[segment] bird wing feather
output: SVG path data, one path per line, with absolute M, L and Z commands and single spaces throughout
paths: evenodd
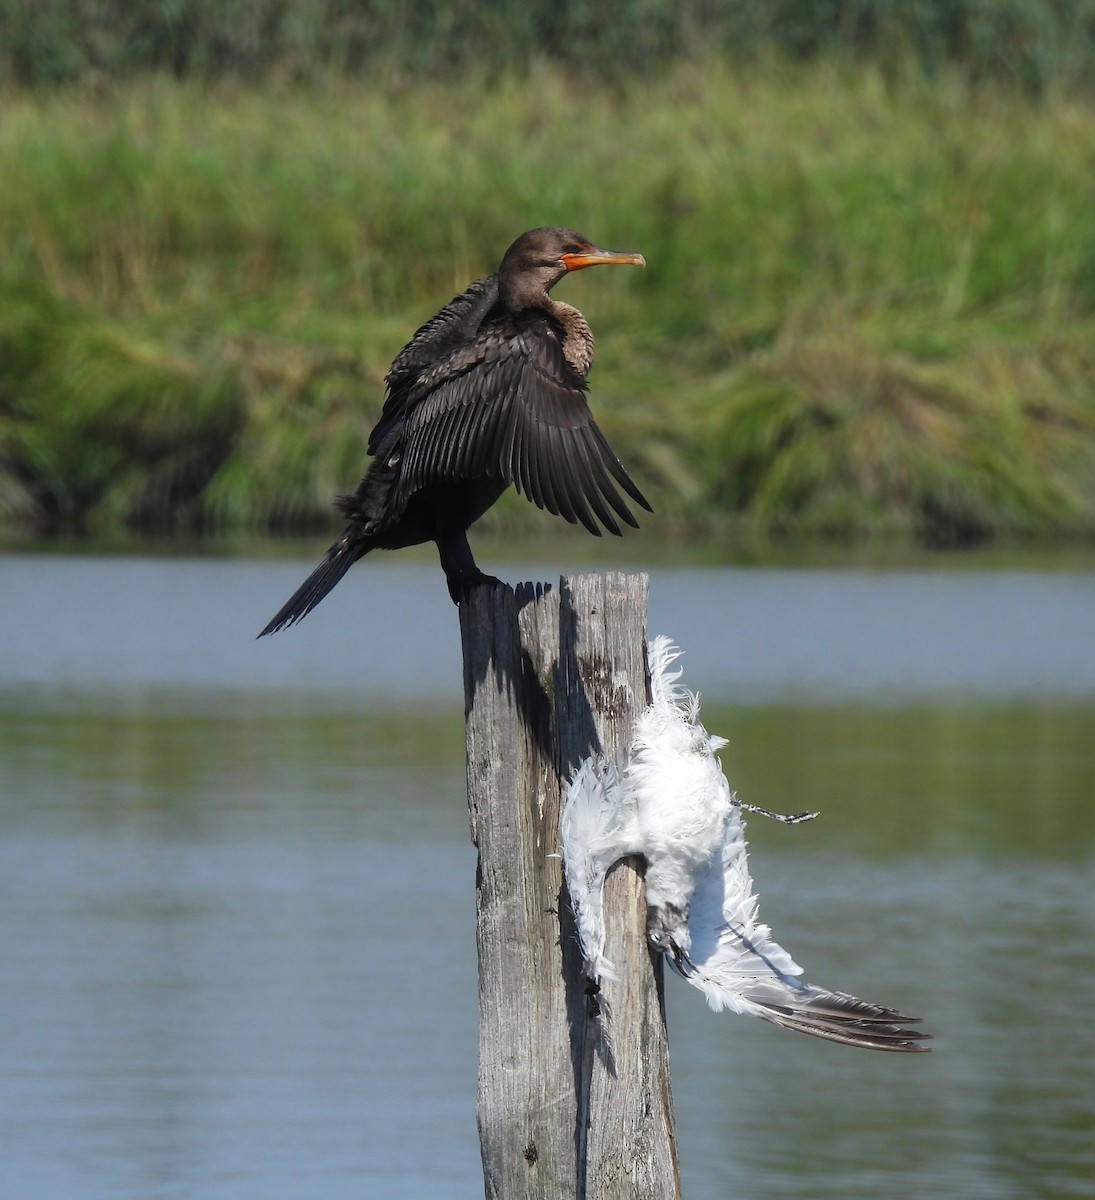
M 603 891 L 606 875 L 614 863 L 627 855 L 641 852 L 642 844 L 628 790 L 621 786 L 620 772 L 615 764 L 599 756 L 592 756 L 583 761 L 569 785 L 564 801 L 560 824 L 560 837 L 567 888 L 574 913 L 587 976 L 594 981 L 617 978 L 613 964 L 605 955 L 606 934 L 603 907 Z
M 421 326 L 392 362 L 386 377 L 387 397 L 379 421 L 371 433 L 367 449 L 370 455 L 376 454 L 386 435 L 404 420 L 408 406 L 414 404 L 418 384 L 424 372 L 454 351 L 474 340 L 485 317 L 498 300 L 498 276 L 494 274 L 473 283 Z
M 634 527 L 637 523 L 620 491 L 648 509 L 648 503 L 628 476 L 593 419 L 585 397 L 585 382 L 566 362 L 557 329 L 546 314 L 518 319 L 504 318 L 482 325 L 471 340 L 454 346 L 442 359 L 422 368 L 411 385 L 400 390 L 398 413 L 391 398 L 372 438 L 377 447 L 397 416 L 404 426 L 393 452 L 400 455 L 397 503 L 402 507 L 420 488 L 438 482 L 499 475 L 539 506 L 599 535 L 602 527 L 619 535 L 618 519 Z
M 703 991 L 711 1008 L 750 1014 L 784 1027 L 845 1044 L 881 1050 L 921 1051 L 926 1034 L 903 1027 L 916 1020 L 893 1009 L 801 981 L 802 969 L 772 936 L 769 927 L 758 920 L 758 901 L 748 867 L 741 810 L 733 809 L 727 821 L 721 849 L 698 873 L 688 920 L 691 946 L 681 971 L 691 984 Z

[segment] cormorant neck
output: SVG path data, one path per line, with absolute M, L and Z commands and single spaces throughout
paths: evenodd
M 510 277 L 499 275 L 499 302 L 513 313 L 537 310 L 547 313 L 557 321 L 564 331 L 562 349 L 567 362 L 576 373 L 584 378 L 591 368 L 594 355 L 594 340 L 592 332 L 582 313 L 575 307 L 551 298 L 546 288 L 537 280 L 520 274 Z
M 518 274 L 511 276 L 499 275 L 499 301 L 513 312 L 520 312 L 535 308 L 552 311 L 553 302 L 540 281 L 525 274 Z

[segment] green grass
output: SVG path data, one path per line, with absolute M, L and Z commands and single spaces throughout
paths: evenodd
M 715 62 L 670 68 L 655 80 L 598 86 L 542 65 L 521 79 L 205 87 L 161 79 L 108 88 L 8 94 L 0 128 L 0 514 L 10 524 L 109 530 L 307 528 L 330 524 L 329 497 L 357 482 L 388 362 L 418 324 L 470 280 L 491 271 L 516 233 L 538 224 L 568 224 L 609 246 L 643 251 L 646 272 L 587 272 L 561 284 L 557 294 L 584 309 L 599 339 L 591 402 L 608 435 L 668 521 L 733 522 L 755 533 L 848 538 L 889 534 L 946 545 L 995 536 L 1090 538 L 1095 532 L 1095 110 L 1081 99 L 1025 97 L 947 77 L 894 81 L 866 66 L 731 67 Z M 521 523 L 520 500 L 496 520 Z

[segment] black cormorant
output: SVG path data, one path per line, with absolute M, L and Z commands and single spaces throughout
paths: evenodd
M 319 565 L 258 636 L 285 628 L 306 616 L 341 579 L 351 565 L 373 549 L 394 549 L 435 540 L 452 599 L 458 603 L 472 585 L 496 581 L 477 569 L 466 535 L 468 529 L 512 484 L 540 507 L 600 536 L 601 526 L 619 536 L 617 519 L 638 526 L 620 491 L 650 512 L 650 506 L 626 472 L 593 419 L 586 400 L 586 378 L 593 360 L 594 338 L 578 309 L 550 298 L 549 291 L 568 272 L 596 265 L 646 265 L 641 254 L 606 251 L 570 229 L 540 228 L 525 233 L 508 248 L 497 273 L 475 282 L 421 327 L 395 359 L 386 377 L 387 399 L 367 447 L 372 460 L 355 492 L 335 502 L 350 523 Z

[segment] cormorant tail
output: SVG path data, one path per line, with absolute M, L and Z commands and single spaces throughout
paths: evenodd
M 330 548 L 325 558 L 307 578 L 260 633 L 259 638 L 291 626 L 306 617 L 336 585 L 354 563 L 373 547 L 366 542 L 345 535 Z

